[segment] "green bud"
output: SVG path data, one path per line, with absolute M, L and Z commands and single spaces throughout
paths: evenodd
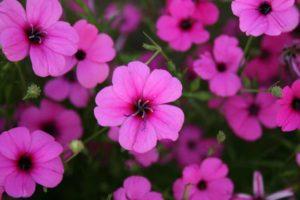
M 194 92 L 198 90 L 200 86 L 200 79 L 196 79 L 192 81 L 190 87 L 191 92 Z
M 272 95 L 276 97 L 281 97 L 282 95 L 282 88 L 278 86 L 274 86 L 269 89 L 269 90 Z
M 157 46 L 151 44 L 143 43 L 143 48 L 150 51 L 156 51 L 158 49 Z
M 226 136 L 224 132 L 223 131 L 219 131 L 217 135 L 217 140 L 219 144 L 223 143 L 226 139 Z
M 32 99 L 38 98 L 40 96 L 41 92 L 41 90 L 39 86 L 35 84 L 32 84 L 28 87 L 26 95 L 24 96 L 23 100 Z
M 215 152 L 215 149 L 212 147 L 211 146 L 208 150 L 207 154 L 208 156 L 212 156 Z
M 81 152 L 85 148 L 83 142 L 80 140 L 73 140 L 69 145 L 70 148 L 74 154 L 77 154 Z

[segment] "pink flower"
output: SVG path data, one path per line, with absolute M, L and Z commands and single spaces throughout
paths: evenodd
M 296 156 L 296 162 L 299 167 L 300 165 L 300 153 L 297 153 Z
M 95 87 L 99 83 L 103 83 L 108 76 L 109 72 L 109 67 L 107 63 L 114 58 L 116 53 L 113 47 L 114 43 L 110 36 L 106 34 L 102 33 L 98 34 L 98 29 L 94 25 L 90 24 L 85 20 L 81 20 L 76 22 L 74 26 L 75 29 L 79 35 L 79 39 L 78 50 L 73 56 L 68 58 L 68 64 L 69 68 L 71 68 L 76 65 L 77 65 L 76 73 L 77 79 L 82 86 L 87 88 L 91 88 Z
M 41 101 L 40 109 L 34 106 L 29 107 L 23 111 L 20 118 L 19 125 L 22 126 L 28 127 L 31 131 L 40 130 L 44 131 L 51 135 L 60 143 L 65 147 L 63 148 L 68 148 L 68 144 L 73 140 L 80 138 L 83 132 L 82 127 L 81 120 L 79 116 L 76 112 L 72 110 L 68 110 L 64 108 L 60 105 L 56 103 L 50 101 L 46 99 Z
M 69 7 L 70 8 L 74 11 L 80 13 L 84 13 L 84 11 L 76 1 L 72 0 L 68 0 L 67 3 Z M 87 5 L 90 10 L 94 12 L 95 10 L 95 0 L 83 0 L 83 2 Z
M 49 75 L 54 76 L 59 76 L 66 72 L 66 67 L 65 56 L 71 56 L 77 51 L 78 36 L 73 28 L 67 22 L 58 21 L 62 14 L 62 8 L 58 0 L 27 0 L 26 9 L 26 13 L 19 1 L 13 0 L 3 0 L 0 5 L 0 42 L 2 46 L 2 49 L 8 60 L 15 62 L 24 59 L 29 53 L 34 72 L 37 76 L 45 77 Z
M 217 143 L 216 139 L 211 139 L 203 138 L 203 134 L 201 130 L 199 128 L 190 125 L 185 127 L 182 129 L 175 151 L 177 159 L 181 165 L 185 166 L 191 164 L 200 164 L 203 160 L 204 159 L 209 156 L 209 151 L 211 150 L 213 154 L 213 155 L 218 156 L 221 154 L 222 146 Z
M 125 4 L 123 8 L 121 10 L 117 7 L 119 6 L 114 3 L 110 3 L 106 9 L 105 10 L 105 19 L 108 21 L 112 20 L 111 24 L 112 28 L 117 29 L 122 33 L 124 34 L 128 34 L 135 31 L 138 27 L 141 21 L 142 15 L 139 9 L 139 8 L 134 5 L 129 3 Z
M 260 172 L 256 171 L 253 175 L 253 195 L 243 194 L 238 194 L 234 196 L 232 200 L 255 200 L 259 199 L 272 200 L 276 200 L 283 199 L 294 196 L 294 195 L 291 189 L 287 189 L 276 192 L 272 194 L 268 195 L 265 194 L 264 187 L 263 178 Z
M 277 124 L 280 128 L 281 126 L 282 131 L 286 132 L 300 129 L 300 80 L 296 80 L 292 85 L 291 87 L 287 86 L 283 88 L 282 95 L 282 96 L 278 102 L 279 106 L 279 110 L 277 114 Z
M 166 104 L 176 100 L 182 95 L 182 86 L 180 82 L 177 78 L 172 77 L 170 73 L 165 70 L 156 69 L 151 72 L 148 66 L 138 61 L 133 61 L 126 66 L 122 66 L 115 69 L 112 80 L 112 86 L 106 87 L 99 92 L 96 98 L 97 107 L 95 108 L 94 113 L 99 125 L 112 127 L 116 126 L 120 126 L 119 137 L 119 142 L 123 148 L 134 151 L 138 153 L 144 153 L 154 148 L 157 144 L 157 140 L 168 139 L 175 141 L 178 137 L 178 133 L 183 125 L 184 115 L 180 108 Z
M 151 183 L 145 178 L 141 176 L 131 176 L 125 179 L 122 187 L 116 190 L 113 194 L 113 196 L 114 200 L 136 199 L 143 200 L 163 200 L 163 198 L 161 194 L 157 192 L 152 192 L 151 189 Z
M 0 200 L 2 200 L 3 195 L 4 191 L 4 188 L 0 186 Z
M 268 128 L 276 128 L 276 115 L 278 110 L 278 106 L 276 102 L 276 98 L 269 93 L 261 93 L 256 94 L 256 97 L 250 95 L 246 95 L 236 96 L 229 98 L 225 103 L 223 109 L 224 114 L 230 126 L 233 130 L 236 135 L 241 138 L 248 141 L 253 141 L 257 140 L 262 137 L 262 129 L 261 124 Z
M 241 80 L 237 74 L 243 55 L 242 49 L 238 47 L 238 41 L 236 38 L 227 36 L 226 35 L 222 35 L 214 40 L 213 56 L 208 52 L 201 55 L 199 59 L 194 62 L 194 69 L 197 74 L 203 79 L 209 81 L 209 87 L 211 91 L 217 95 L 222 97 L 235 95 L 241 87 Z
M 167 67 L 167 63 L 165 59 L 164 59 L 162 55 L 158 55 L 151 63 L 150 62 L 148 66 L 153 70 L 154 69 L 166 69 Z M 139 59 L 140 61 L 145 63 L 146 62 L 150 59 L 153 54 L 152 52 L 149 52 L 142 54 L 140 58 Z
M 209 34 L 205 29 L 204 31 L 203 25 L 200 20 L 195 17 L 194 14 L 196 8 L 194 3 L 191 1 L 173 0 L 169 7 L 169 14 L 164 15 L 159 18 L 156 25 L 157 29 L 157 35 L 163 40 L 169 43 L 169 44 L 174 50 L 183 51 L 187 51 L 191 47 L 193 43 L 198 44 L 206 42 L 209 38 Z
M 90 97 L 90 91 L 87 89 L 81 86 L 77 81 L 70 79 L 67 78 L 69 77 L 59 77 L 48 81 L 45 85 L 44 90 L 45 96 L 46 96 L 51 99 L 58 102 L 63 101 L 68 98 L 73 105 L 79 108 L 83 108 L 86 107 L 89 101 Z
M 228 169 L 227 165 L 223 163 L 220 159 L 216 158 L 207 158 L 199 165 L 190 165 L 184 168 L 183 173 L 183 177 L 175 182 L 173 186 L 174 195 L 176 200 L 180 200 L 183 199 L 183 195 L 186 194 L 189 200 L 203 200 L 201 199 L 210 200 L 228 200 L 232 197 L 233 191 L 234 186 L 231 180 L 227 177 L 228 173 Z
M 38 130 L 30 133 L 28 129 L 23 127 L 18 127 L 2 133 L 0 136 L 0 167 L 1 171 L 0 176 L 0 183 L 4 188 L 6 193 L 14 198 L 29 197 L 34 193 L 35 189 L 36 183 L 48 188 L 54 188 L 62 181 L 64 170 L 62 162 L 59 156 L 62 153 L 63 149 L 59 143 L 55 142 L 53 137 L 42 131 Z
M 234 0 L 231 5 L 232 10 L 234 14 L 239 17 L 240 23 L 240 29 L 248 35 L 259 36 L 263 34 L 272 35 L 279 35 L 283 32 L 289 32 L 293 30 L 297 26 L 299 22 L 299 13 L 296 7 L 294 6 L 295 0 Z

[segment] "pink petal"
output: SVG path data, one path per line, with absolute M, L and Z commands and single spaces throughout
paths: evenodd
M 57 101 L 62 101 L 62 100 L 66 99 L 69 94 L 70 89 L 70 85 L 69 85 L 68 81 L 63 78 L 56 78 L 58 79 L 53 79 L 47 82 L 45 86 L 44 91 L 45 95 L 51 99 Z
M 30 174 L 34 180 L 36 182 L 45 187 L 49 188 L 53 188 L 57 186 L 62 180 L 64 171 L 64 167 L 60 158 L 56 158 L 47 162 L 40 163 L 35 166 L 33 171 Z
M 145 153 L 151 150 L 156 146 L 157 142 L 157 138 L 156 131 L 153 126 L 145 121 L 146 122 L 141 122 L 139 127 L 135 135 L 135 140 L 133 146 L 132 145 L 132 150 L 138 153 Z M 121 137 L 121 129 L 120 131 L 120 139 Z M 124 126 L 123 124 L 122 128 Z
M 205 42 L 209 40 L 210 35 L 208 31 L 207 31 L 203 28 L 202 24 L 198 23 L 196 23 L 193 27 L 193 28 L 190 33 L 190 37 L 191 37 L 193 42 L 197 44 L 200 44 Z
M 6 177 L 17 170 L 16 166 L 15 161 L 11 160 L 8 158 L 4 156 L 0 153 L 0 185 L 3 186 L 5 182 Z M 0 198 L 1 200 L 1 196 L 0 194 Z
M 260 2 L 261 1 L 253 0 L 236 0 L 232 2 L 231 6 L 232 12 L 233 10 L 234 15 L 239 16 L 240 16 L 242 12 L 252 10 L 256 10 L 257 7 Z
M 76 72 L 78 81 L 83 87 L 88 88 L 93 88 L 99 83 L 101 83 L 105 81 L 109 74 L 109 68 L 107 64 L 103 63 L 97 63 L 89 60 L 85 60 L 78 63 L 77 70 Z
M 286 190 L 282 190 L 272 194 L 266 197 L 266 200 L 278 200 L 290 197 L 293 197 L 294 195 L 294 191 L 293 193 L 292 189 L 284 189 Z
M 90 94 L 89 90 L 88 90 L 77 83 L 73 83 L 71 86 L 70 95 L 70 100 L 72 104 L 79 108 L 83 108 L 87 106 L 88 103 L 90 98 Z
M 114 46 L 114 43 L 110 36 L 106 34 L 102 33 L 103 34 L 99 34 L 96 39 L 92 44 L 87 51 L 87 59 L 92 60 L 90 61 L 96 62 L 103 63 L 111 61 L 115 57 L 116 53 L 116 52 L 113 46 Z
M 217 75 L 212 79 L 210 80 L 209 85 L 210 90 L 214 93 L 219 96 L 226 97 L 235 95 L 240 89 L 241 87 L 241 82 L 240 77 L 233 73 L 228 72 L 230 73 L 221 73 Z
M 118 97 L 116 95 L 113 90 L 112 86 L 103 89 L 97 94 L 96 98 L 96 102 L 97 106 L 94 110 L 94 114 L 100 126 L 118 126 L 122 124 L 126 118 L 128 116 L 132 114 L 132 112 L 130 108 L 130 105 Z
M 98 34 L 98 30 L 95 25 L 90 24 L 85 20 L 79 20 L 74 24 L 74 28 L 77 32 L 79 36 L 80 41 L 79 42 L 79 48 L 85 50 L 87 50 L 93 43 L 95 41 Z
M 272 10 L 279 11 L 288 9 L 293 6 L 294 6 L 295 2 L 295 0 L 273 0 L 272 3 Z
M 219 12 L 218 7 L 214 4 L 210 2 L 204 2 L 198 3 L 195 10 L 195 14 L 194 15 L 205 25 L 211 25 L 216 23 L 219 17 Z
M 280 108 L 280 110 L 278 112 L 276 120 L 278 126 L 281 126 L 282 130 L 282 131 L 287 132 L 291 131 L 296 130 L 299 126 L 300 117 L 299 114 L 290 109 L 288 106 L 284 106 L 286 107 Z
M 49 75 L 54 76 L 59 76 L 65 73 L 65 57 L 60 54 L 58 54 L 51 50 L 45 47 L 39 46 L 31 46 L 30 51 L 30 56 L 32 64 L 33 69 L 35 74 L 42 77 L 45 77 Z
M 60 54 L 67 56 L 71 56 L 76 53 L 76 52 L 78 48 L 78 44 L 79 38 L 77 33 L 73 27 L 68 23 L 59 21 L 47 29 L 47 36 L 43 44 L 53 51 Z
M 235 196 L 231 199 L 234 200 L 253 200 L 252 196 L 245 194 L 238 194 L 234 195 Z
M 231 199 L 233 192 L 234 186 L 231 180 L 227 178 L 222 178 L 208 183 L 208 196 L 211 197 L 209 198 L 214 200 L 225 199 Z
M 162 194 L 161 194 L 157 192 L 150 192 L 145 195 L 143 197 L 144 200 L 163 200 Z
M 259 139 L 262 135 L 262 129 L 257 119 L 252 117 L 249 117 L 242 121 L 242 119 L 239 125 L 238 123 L 235 127 L 233 127 L 235 133 L 240 137 L 248 141 L 254 141 Z
M 216 72 L 217 74 L 216 67 L 214 60 L 213 60 L 211 55 L 209 52 L 205 52 L 207 53 L 202 54 L 198 60 L 196 60 L 193 64 L 194 70 L 202 79 L 207 80 L 211 79 L 215 76 Z
M 273 104 L 273 105 L 268 106 L 270 107 L 262 108 L 261 110 L 258 117 L 259 119 L 265 127 L 270 128 L 274 128 L 277 126 L 276 122 L 276 118 L 278 111 L 278 104 L 274 103 Z
M 169 12 L 170 12 L 172 16 L 174 16 L 178 18 L 186 18 L 193 14 L 195 9 L 193 2 L 189 1 L 173 0 L 169 6 Z
M 22 5 L 19 1 L 11 0 L 5 0 L 0 3 L 0 14 L 1 20 L 0 25 L 1 31 L 6 28 L 14 26 L 18 26 L 20 28 L 24 27 L 27 21 L 25 11 Z
M 172 76 L 168 71 L 164 70 L 156 69 L 151 73 L 146 82 L 144 88 L 143 93 L 143 97 L 146 99 L 151 101 L 151 103 L 155 104 L 159 104 L 168 103 L 177 100 L 182 94 L 182 85 L 180 81 L 176 78 L 172 77 Z
M 4 187 L 7 194 L 15 198 L 21 198 L 19 197 L 27 198 L 33 195 L 33 194 L 35 190 L 35 185 L 36 185 L 32 178 L 31 178 L 29 174 L 15 172 L 15 173 L 10 174 L 6 179 Z
M 216 158 L 206 158 L 202 163 L 200 167 L 200 172 L 204 178 L 204 179 L 208 181 L 220 179 L 226 177 L 228 173 L 228 169 L 227 165 L 223 163 L 220 159 Z
M 192 39 L 189 33 L 181 33 L 179 37 L 171 41 L 170 41 L 169 45 L 175 50 L 183 52 L 189 50 L 191 48 L 192 44 Z
M 23 32 L 22 29 L 18 28 L 9 28 L 2 30 L 0 36 L 0 42 L 2 46 L 3 53 L 4 53 L 8 60 L 13 61 L 19 61 L 23 59 L 28 55 L 29 49 L 29 45 L 28 41 Z M 13 35 L 14 37 L 11 36 Z
M 254 196 L 259 197 L 264 197 L 265 193 L 264 192 L 264 185 L 263 178 L 260 172 L 256 171 L 255 170 L 253 177 L 253 192 Z
M 157 34 L 161 39 L 169 42 L 179 37 L 180 33 L 179 29 L 178 28 L 178 20 L 170 16 L 164 15 L 159 18 L 156 25 L 157 29 Z
M 256 10 L 248 10 L 250 11 L 245 11 L 241 13 L 240 18 L 240 28 L 244 33 L 245 31 L 247 35 L 258 36 L 264 33 L 268 28 L 268 22 L 267 17 L 264 16 L 259 14 L 260 13 Z
M 55 139 L 51 136 L 42 131 L 37 130 L 32 133 L 32 140 L 30 150 L 31 148 L 31 153 L 32 153 L 37 163 L 41 163 L 46 162 L 55 158 L 60 156 L 59 155 L 63 152 L 63 150 L 62 146 L 58 143 L 53 140 Z
M 191 164 L 193 165 L 190 165 L 184 168 L 183 173 L 183 182 L 186 184 L 192 183 L 193 184 L 197 184 L 201 178 L 202 174 L 201 174 L 199 166 L 195 164 Z
M 174 106 L 168 105 L 160 105 L 155 107 L 152 116 L 150 116 L 149 121 L 154 127 L 157 135 L 157 138 L 160 140 L 165 139 L 169 139 L 174 141 L 178 139 L 178 133 L 182 127 L 184 120 L 184 114 L 180 108 Z
M 151 184 L 150 183 L 146 178 L 139 176 L 131 176 L 124 181 L 124 188 L 126 191 L 127 197 L 131 199 L 141 199 L 145 194 L 149 192 L 151 188 Z
M 124 188 L 120 188 L 113 193 L 113 198 L 116 200 L 127 200 L 126 193 L 125 189 Z
M 113 74 L 112 83 L 113 81 L 113 89 L 118 96 L 124 100 L 130 103 L 136 100 L 136 98 L 141 96 L 146 80 L 150 73 L 150 70 L 148 66 L 143 63 L 138 61 L 135 61 L 128 64 L 128 67 L 123 66 L 116 68 Z
M 52 25 L 56 22 L 58 21 L 62 14 L 62 8 L 58 0 L 27 0 L 26 7 L 26 12 L 28 20 L 31 24 L 36 24 L 42 27 L 42 28 L 46 28 Z

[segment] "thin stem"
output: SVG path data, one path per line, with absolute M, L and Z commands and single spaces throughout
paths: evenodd
M 246 60 L 247 60 L 249 51 L 250 51 L 251 44 L 253 40 L 253 36 L 250 36 L 247 41 L 246 45 L 244 49 L 244 55 Z
M 25 78 L 22 71 L 21 67 L 18 62 L 16 62 L 14 63 L 17 69 L 20 79 L 23 90 L 23 94 L 25 95 L 26 91 L 26 84 L 27 86 Z
M 148 61 L 147 60 L 145 64 L 147 65 L 151 63 L 160 53 L 160 50 L 156 50 L 158 51 L 154 51 L 156 52 L 150 57 Z
M 84 140 L 83 143 L 85 144 L 89 142 L 98 136 L 102 133 L 106 131 L 107 130 L 109 129 L 106 127 L 104 127 L 104 128 L 97 132 L 96 132 L 89 137 Z

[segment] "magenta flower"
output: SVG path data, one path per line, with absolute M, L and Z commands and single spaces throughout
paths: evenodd
M 234 185 L 228 177 L 227 179 L 228 169 L 227 165 L 223 163 L 220 159 L 216 158 L 208 158 L 203 161 L 201 165 L 190 165 L 184 168 L 183 173 L 183 177 L 174 182 L 173 188 L 174 196 L 176 200 L 182 200 L 185 194 L 188 200 L 198 200 L 202 199 L 209 200 L 227 200 L 231 199 L 233 192 Z
M 110 36 L 106 34 L 102 33 L 99 34 L 97 29 L 94 25 L 90 24 L 85 20 L 81 20 L 75 23 L 74 27 L 77 32 L 79 36 L 79 43 L 77 52 L 73 56 L 68 58 L 67 64 L 69 68 L 71 68 L 76 65 L 77 65 L 76 73 L 77 79 L 82 86 L 87 88 L 91 88 L 95 87 L 99 83 L 103 83 L 108 76 L 109 72 L 109 67 L 107 63 L 114 58 L 116 53 L 113 47 L 114 43 Z
M 221 155 L 222 147 L 222 146 L 218 144 L 217 140 L 212 138 L 211 139 L 205 138 L 204 139 L 203 134 L 201 130 L 194 126 L 190 125 L 185 127 L 184 127 L 181 132 L 177 145 L 175 149 L 176 158 L 181 165 L 184 166 L 192 164 L 199 164 L 209 155 L 209 151 L 212 151 L 214 156 L 218 156 Z
M 123 187 L 120 188 L 116 190 L 113 194 L 113 196 L 114 200 L 124 200 L 128 199 L 147 200 L 163 200 L 163 198 L 161 194 L 157 192 L 152 192 L 151 189 L 151 183 L 145 178 L 141 176 L 129 176 L 124 182 Z
M 40 109 L 34 106 L 31 106 L 25 109 L 22 113 L 20 118 L 19 125 L 27 127 L 32 131 L 39 130 L 46 132 L 52 136 L 60 143 L 65 147 L 63 148 L 68 148 L 69 143 L 73 140 L 80 138 L 82 136 L 83 130 L 80 117 L 76 112 L 72 110 L 68 110 L 64 108 L 60 105 L 56 103 L 50 101 L 46 99 L 41 101 Z
M 276 192 L 272 194 L 268 195 L 265 194 L 264 187 L 263 178 L 260 172 L 256 171 L 253 175 L 253 195 L 243 194 L 236 194 L 233 198 L 232 200 L 261 200 L 259 199 L 266 200 L 278 200 L 294 196 L 294 194 L 291 189 L 287 189 Z
M 240 29 L 248 35 L 259 36 L 263 34 L 272 35 L 279 35 L 283 32 L 289 32 L 293 30 L 298 25 L 299 21 L 299 13 L 297 9 L 294 5 L 296 0 L 234 0 L 231 5 L 232 10 L 234 14 L 239 17 L 240 23 Z
M 59 143 L 55 142 L 53 137 L 42 131 L 35 131 L 30 133 L 28 129 L 23 127 L 18 127 L 2 133 L 0 136 L 0 185 L 4 187 L 6 193 L 14 198 L 29 197 L 34 193 L 35 189 L 36 183 L 48 188 L 54 188 L 62 181 L 64 170 L 62 162 L 59 156 L 62 153 L 63 149 Z
M 287 86 L 283 88 L 281 100 L 278 100 L 279 107 L 279 110 L 277 114 L 277 124 L 280 128 L 281 126 L 282 131 L 286 132 L 300 129 L 300 80 L 296 80 L 292 85 L 291 87 Z
M 299 167 L 300 165 L 300 153 L 297 153 L 296 156 L 296 162 Z
M 64 77 L 59 77 L 48 81 L 45 85 L 44 90 L 45 96 L 46 96 L 52 100 L 60 102 L 69 99 L 71 103 L 75 106 L 79 108 L 83 108 L 86 107 L 90 99 L 90 91 L 87 89 L 81 86 L 77 81 L 77 80 L 68 79 L 68 76 Z
M 75 30 L 66 22 L 58 21 L 62 14 L 62 8 L 58 0 L 27 0 L 26 7 L 26 13 L 19 1 L 13 0 L 3 0 L 0 5 L 0 42 L 2 46 L 2 49 L 8 60 L 15 62 L 24 59 L 29 53 L 34 72 L 37 76 L 45 77 L 49 75 L 54 76 L 59 76 L 66 72 L 66 67 L 65 56 L 71 56 L 77 51 L 78 36 Z
M 223 109 L 224 114 L 230 126 L 233 130 L 236 135 L 241 138 L 248 141 L 253 141 L 257 140 L 262 137 L 262 129 L 261 124 L 268 128 L 276 128 L 276 115 L 278 111 L 278 106 L 276 102 L 276 98 L 269 93 L 258 93 L 255 97 L 250 95 L 246 95 L 236 96 L 229 98 L 225 103 Z
M 212 92 L 219 96 L 225 97 L 226 96 L 232 96 L 236 94 L 240 90 L 241 86 L 241 81 L 237 73 L 240 64 L 243 57 L 243 53 L 242 49 L 238 47 L 238 41 L 236 38 L 227 36 L 226 35 L 222 35 L 214 40 L 213 56 L 208 52 L 201 55 L 199 59 L 194 62 L 194 71 L 203 79 L 209 81 L 209 87 Z
M 209 34 L 205 29 L 204 31 L 203 25 L 200 20 L 195 17 L 194 14 L 196 8 L 194 2 L 190 1 L 175 0 L 170 3 L 169 8 L 169 14 L 164 15 L 159 18 L 156 25 L 157 29 L 157 35 L 163 40 L 169 43 L 169 44 L 174 50 L 181 51 L 187 51 L 191 47 L 193 43 L 198 44 L 206 42 L 209 38 Z
M 176 100 L 182 95 L 182 86 L 180 82 L 177 78 L 172 77 L 170 73 L 165 70 L 156 69 L 151 72 L 148 66 L 138 61 L 133 61 L 126 66 L 122 66 L 115 69 L 112 80 L 113 85 L 105 88 L 100 91 L 96 98 L 97 107 L 93 110 L 99 125 L 112 127 L 116 126 L 120 126 L 119 137 L 119 142 L 123 148 L 134 151 L 138 153 L 144 153 L 152 149 L 156 146 L 157 140 L 168 139 L 175 141 L 178 137 L 178 133 L 183 125 L 184 115 L 180 108 L 166 104 Z

